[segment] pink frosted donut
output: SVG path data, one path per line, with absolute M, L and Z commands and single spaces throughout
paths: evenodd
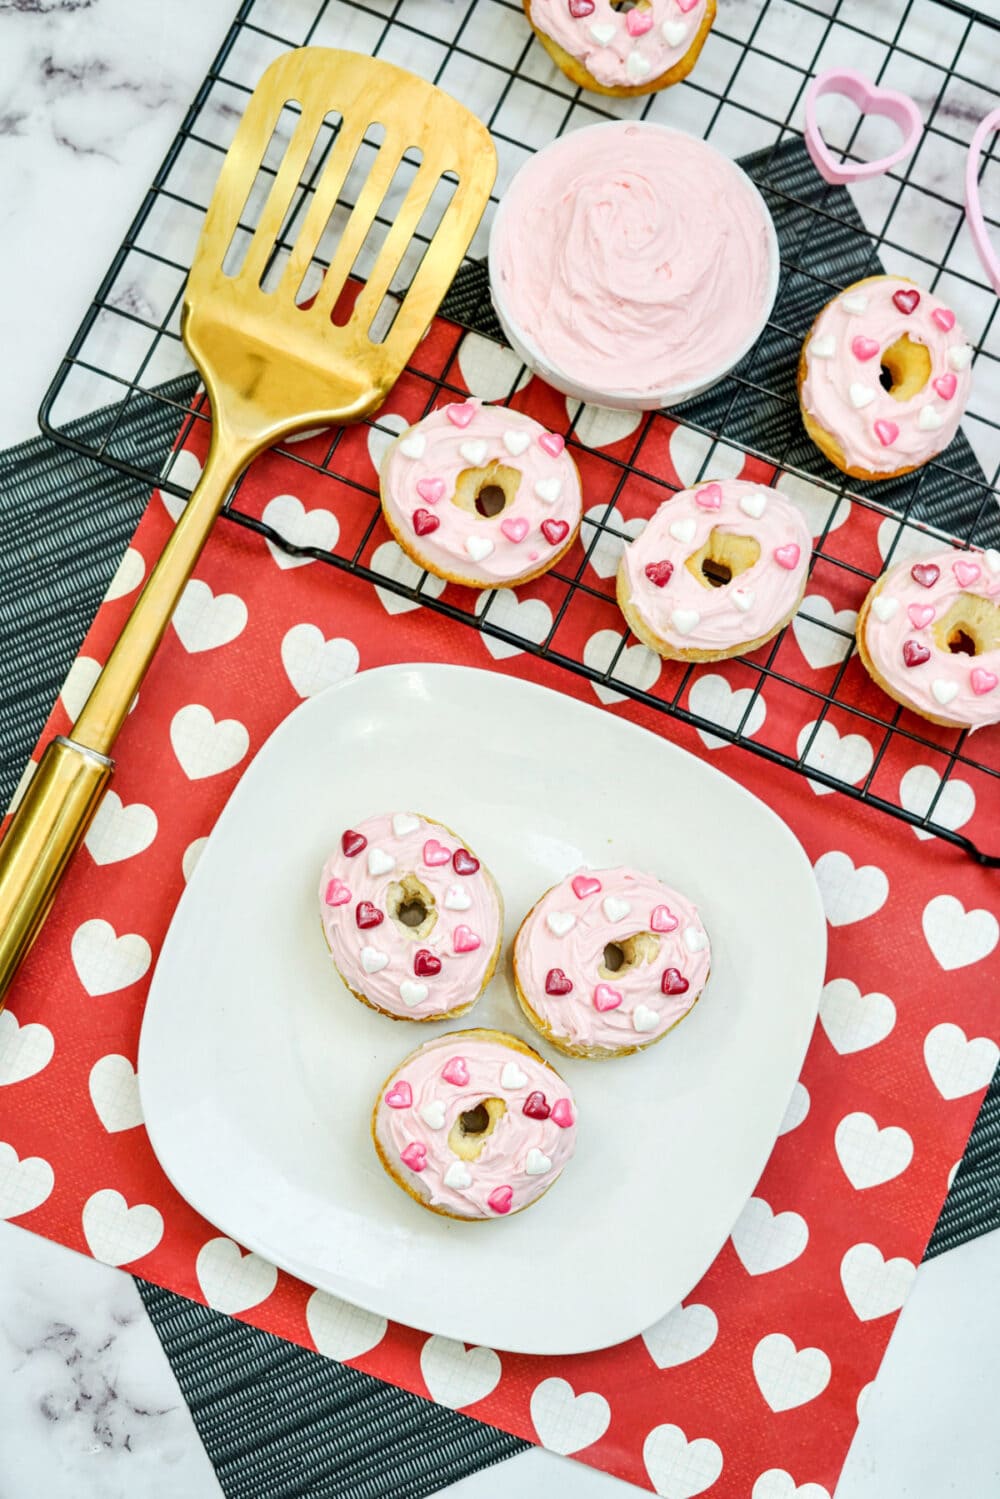
M 895 700 L 932 721 L 951 726 L 979 728 L 1000 722 L 1000 551 L 946 551 L 894 566 L 875 583 L 860 611 L 857 628 L 859 655 L 874 680 Z
M 617 597 L 623 613 L 635 636 L 667 658 L 709 662 L 750 652 L 775 635 L 795 614 L 804 593 L 813 540 L 801 512 L 769 486 L 729 479 L 684 491 L 662 504 L 638 538 L 626 547 L 617 572 Z
M 450 581 L 483 588 L 515 586 L 549 569 L 571 546 L 579 528 L 582 504 L 579 474 L 562 438 L 520 412 L 471 399 L 434 410 L 391 445 L 381 468 L 382 511 L 400 546 L 419 566 Z
M 695 906 L 680 893 L 651 876 L 625 867 L 606 870 L 581 870 L 544 894 L 524 919 L 514 943 L 514 971 L 517 994 L 526 1017 L 556 1048 L 572 1056 L 597 1058 L 628 1054 L 657 1042 L 692 1009 L 707 981 L 711 959 L 709 939 Z
M 827 304 L 816 319 L 803 346 L 799 369 L 800 404 L 807 432 L 828 459 L 849 476 L 872 480 L 894 477 L 921 466 L 943 450 L 955 436 L 970 393 L 972 350 L 952 310 L 930 293 L 901 277 L 877 276 L 853 284 Z
M 523 0 L 525 11 L 546 49 L 567 75 L 581 87 L 614 95 L 652 92 L 682 80 L 695 64 L 715 16 L 716 0 L 651 0 L 625 12 L 609 0 Z
M 380 1160 L 391 1177 L 421 1205 L 441 1214 L 462 1219 L 502 1218 L 526 1208 L 548 1190 L 576 1149 L 576 1106 L 567 1084 L 534 1050 L 515 1037 L 495 1030 L 471 1029 L 432 1039 L 406 1058 L 384 1083 L 373 1109 L 372 1134 Z
M 407 811 L 372 817 L 342 832 L 339 846 L 324 864 L 318 893 L 323 931 L 340 976 L 357 998 L 395 1019 L 431 1021 L 462 1015 L 473 1005 L 493 975 L 499 953 L 503 921 L 502 901 L 493 877 L 461 840 L 441 823 Z

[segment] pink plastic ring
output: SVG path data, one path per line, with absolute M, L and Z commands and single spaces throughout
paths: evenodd
M 988 135 L 1000 129 L 1000 107 L 987 114 L 978 127 L 971 142 L 966 165 L 965 188 L 965 202 L 966 216 L 975 247 L 987 276 L 995 292 L 1000 296 L 1000 263 L 990 241 L 981 205 L 979 181 L 979 164 L 985 141 Z
M 828 183 L 842 185 L 871 178 L 886 172 L 903 160 L 914 150 L 923 127 L 922 117 L 914 100 L 901 93 L 880 87 L 852 69 L 831 69 L 817 76 L 810 84 L 805 98 L 805 143 L 814 165 Z M 898 126 L 904 136 L 901 145 L 890 155 L 872 162 L 841 163 L 834 161 L 820 132 L 816 118 L 816 105 L 819 98 L 831 93 L 839 94 L 849 99 L 865 114 L 883 115 Z

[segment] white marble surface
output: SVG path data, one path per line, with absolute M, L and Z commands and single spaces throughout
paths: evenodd
M 0 0 L 0 321 L 6 358 L 0 363 L 0 448 L 33 435 L 37 407 L 52 372 L 171 138 L 231 16 L 232 0 Z M 127 1494 L 150 1499 L 214 1499 L 221 1493 L 151 1325 L 129 1277 L 0 1222 L 0 1496 L 4 1499 L 116 1499 Z M 997 1233 L 924 1266 L 863 1417 L 836 1499 L 982 1499 L 1000 1489 L 1000 1458 L 993 1398 L 1000 1379 L 1000 1239 Z M 515 1491 L 529 1499 L 561 1495 L 613 1499 L 630 1487 L 543 1452 L 533 1452 L 454 1487 L 455 1499 L 497 1499 Z M 724 0 L 721 9 L 734 35 L 745 33 L 757 9 L 752 0 Z M 872 24 L 873 44 L 900 7 L 896 0 L 881 0 Z M 974 127 L 978 96 L 967 119 L 955 101 L 955 133 L 967 139 Z M 877 184 L 862 204 L 869 221 L 881 208 Z M 300 0 L 282 0 L 286 16 L 304 11 Z M 410 0 L 442 13 L 446 0 Z M 931 8 L 916 0 L 926 29 Z

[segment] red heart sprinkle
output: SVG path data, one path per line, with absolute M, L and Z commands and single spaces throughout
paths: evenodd
M 542 522 L 540 529 L 546 540 L 552 545 L 556 545 L 564 540 L 570 529 L 568 521 L 549 519 Z
M 416 1172 L 421 1172 L 426 1168 L 427 1147 L 420 1142 L 411 1142 L 401 1153 L 400 1159 L 412 1170 Z
M 343 853 L 348 857 L 354 857 L 367 847 L 367 838 L 358 832 L 349 829 L 342 834 L 341 843 Z
M 527 1117 L 542 1120 L 549 1117 L 551 1110 L 542 1091 L 533 1091 L 526 1099 L 523 1106 L 523 1112 Z
M 926 588 L 933 587 L 940 577 L 940 568 L 935 564 L 918 564 L 911 566 L 911 575 L 915 582 Z
M 904 642 L 902 649 L 903 663 L 908 667 L 916 667 L 930 659 L 931 652 L 927 647 L 915 640 L 910 639 Z
M 673 574 L 674 568 L 670 561 L 666 559 L 652 563 L 647 564 L 644 570 L 647 578 L 656 586 L 662 588 L 668 583 Z
M 955 394 L 957 387 L 957 376 L 951 372 L 936 378 L 932 383 L 935 390 L 943 400 L 951 400 Z
M 880 344 L 875 340 L 862 336 L 857 336 L 852 340 L 851 349 L 857 359 L 861 361 L 867 361 L 880 352 Z
M 933 320 L 943 331 L 947 332 L 951 330 L 955 325 L 956 320 L 955 315 L 949 308 L 939 307 L 934 309 L 931 315 Z
M 488 1206 L 495 1212 L 499 1214 L 506 1214 L 511 1210 L 513 1194 L 512 1188 L 508 1185 L 503 1185 L 494 1189 L 487 1199 Z
M 573 985 L 561 968 L 552 968 L 547 974 L 545 984 L 545 990 L 547 994 L 555 996 L 565 995 L 572 991 Z
M 595 0 L 568 0 L 568 7 L 571 17 L 575 19 L 582 19 L 592 14 L 595 9 Z
M 552 1122 L 562 1128 L 569 1128 L 575 1123 L 575 1119 L 572 1106 L 568 1098 L 558 1099 L 552 1107 L 551 1116 Z
M 413 969 L 415 974 L 419 977 L 429 977 L 437 975 L 441 970 L 442 964 L 440 958 L 428 949 L 418 949 L 414 956 Z
M 914 311 L 921 300 L 919 291 L 914 288 L 898 289 L 893 295 L 892 300 L 899 311 L 908 315 Z
M 480 861 L 465 849 L 459 848 L 454 851 L 452 858 L 453 866 L 457 874 L 467 876 L 476 873 L 480 867 Z
M 361 901 L 356 908 L 356 922 L 358 927 L 363 930 L 377 926 L 384 921 L 384 913 L 368 901 Z
M 664 995 L 681 995 L 689 990 L 689 982 L 676 967 L 667 967 L 664 972 L 661 981 L 661 990 Z
M 874 427 L 875 434 L 882 445 L 887 447 L 893 444 L 899 436 L 899 425 L 890 420 L 875 420 Z
M 440 518 L 424 508 L 419 508 L 413 513 L 412 522 L 415 533 L 420 537 L 436 530 L 441 524 Z

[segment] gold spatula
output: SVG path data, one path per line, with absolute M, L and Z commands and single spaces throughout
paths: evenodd
M 65 867 L 85 833 L 112 771 L 113 743 L 232 484 L 255 455 L 296 429 L 358 420 L 382 404 L 435 313 L 482 216 L 496 174 L 496 153 L 487 129 L 460 104 L 426 81 L 382 61 L 330 48 L 302 48 L 277 58 L 254 91 L 221 169 L 188 281 L 181 324 L 185 343 L 204 380 L 212 407 L 212 445 L 201 477 L 74 726 L 71 738 L 59 736 L 48 745 L 0 847 L 0 1005 L 15 971 L 44 922 Z M 303 309 L 295 299 L 368 128 L 378 122 L 385 133 L 312 306 Z M 347 323 L 336 325 L 330 315 L 406 151 L 420 151 L 421 160 Z M 222 269 L 279 116 L 289 102 L 301 111 L 237 275 Z M 458 182 L 383 341 L 370 329 L 438 183 L 446 172 Z M 337 110 L 343 119 L 276 287 L 261 287 L 327 114 Z

